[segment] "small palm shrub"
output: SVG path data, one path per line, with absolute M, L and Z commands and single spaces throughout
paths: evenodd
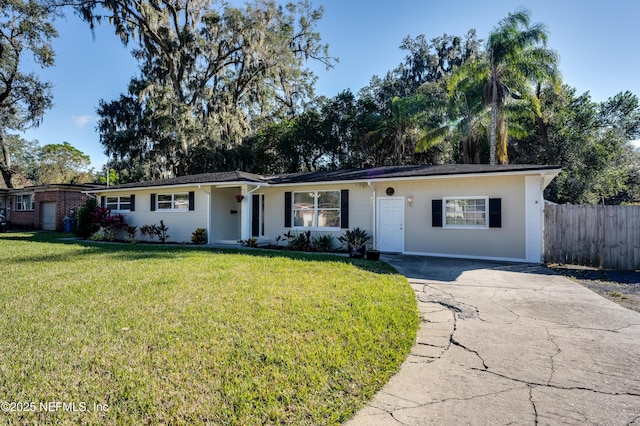
M 351 230 L 344 231 L 343 235 L 337 239 L 346 246 L 348 252 L 351 257 L 362 258 L 365 253 L 365 244 L 372 238 L 366 231 L 357 227 Z
M 197 228 L 192 234 L 191 239 L 192 243 L 201 245 L 207 243 L 207 240 L 206 229 L 202 228 Z

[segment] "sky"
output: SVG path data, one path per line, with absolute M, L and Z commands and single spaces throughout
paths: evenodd
M 317 95 L 334 96 L 347 88 L 355 93 L 368 84 L 373 75 L 383 76 L 402 62 L 406 54 L 398 48 L 405 37 L 424 34 L 429 40 L 444 34 L 464 36 L 469 29 L 476 28 L 478 39 L 484 39 L 503 17 L 519 8 L 527 8 L 531 13 L 531 21 L 545 23 L 549 33 L 548 46 L 558 52 L 564 83 L 576 88 L 579 94 L 589 91 L 594 101 L 603 101 L 626 89 L 640 97 L 640 0 L 492 0 L 481 2 L 474 0 L 460 0 L 453 2 L 426 0 L 311 0 L 314 7 L 324 6 L 324 16 L 316 28 L 324 43 L 328 43 L 331 55 L 340 60 L 330 71 L 320 64 L 308 64 L 318 77 L 315 89 Z M 43 70 L 35 67 L 26 70 L 38 72 L 42 80 L 53 82 L 54 107 L 47 112 L 40 126 L 21 135 L 28 140 L 38 140 L 41 146 L 67 142 L 90 156 L 93 168 L 100 169 L 107 160 L 98 139 L 96 110 L 101 100 L 110 101 L 125 93 L 131 77 L 138 73 L 138 66 L 127 47 L 123 46 L 106 22 L 92 32 L 87 25 L 69 11 L 66 17 L 55 21 L 60 36 L 52 42 L 56 55 L 56 66 Z

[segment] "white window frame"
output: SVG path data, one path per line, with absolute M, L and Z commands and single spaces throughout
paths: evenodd
M 33 211 L 34 209 L 34 194 L 20 194 L 16 195 L 16 211 Z M 30 208 L 25 208 L 25 206 L 24 197 L 28 197 L 29 199 Z
M 341 200 L 341 190 L 328 189 L 326 190 L 317 190 L 295 191 L 291 194 L 292 200 L 291 199 L 292 205 L 291 211 L 292 217 L 291 225 L 292 223 L 292 228 L 300 230 L 304 229 L 308 230 L 329 231 L 339 231 L 342 211 Z M 295 212 L 301 210 L 295 208 L 295 193 L 308 193 L 306 194 L 314 193 L 314 203 L 313 210 L 314 217 L 312 226 L 295 226 Z M 319 210 L 329 210 L 338 211 L 339 214 L 338 227 L 318 227 Z M 336 208 L 325 208 L 319 209 L 318 204 L 318 193 L 322 193 L 324 192 L 335 192 L 338 194 L 339 206 Z
M 113 212 L 130 212 L 131 200 L 131 196 L 106 196 L 105 201 L 105 207 L 109 208 L 110 203 L 111 204 L 115 204 L 117 208 L 111 208 L 109 209 Z M 122 209 L 121 206 L 123 204 L 129 204 L 129 209 Z M 113 198 L 117 199 L 115 203 L 113 202 L 109 203 L 109 198 Z M 127 198 L 130 200 L 128 202 L 124 202 L 120 199 Z
M 456 196 L 454 197 L 444 197 L 442 205 L 442 222 L 443 228 L 454 229 L 489 229 L 489 196 Z M 484 211 L 485 225 L 467 224 L 448 224 L 447 219 L 447 202 L 454 200 L 484 200 L 484 204 L 485 206 Z M 480 213 L 480 211 L 476 211 L 476 213 Z
M 167 212 L 189 212 L 189 192 L 177 192 L 175 193 L 162 193 L 156 195 L 156 211 Z M 176 196 L 181 195 L 186 196 L 187 203 L 185 208 L 175 208 Z M 162 196 L 171 196 L 171 208 L 164 208 L 160 207 L 161 203 L 165 203 L 168 201 L 159 201 Z

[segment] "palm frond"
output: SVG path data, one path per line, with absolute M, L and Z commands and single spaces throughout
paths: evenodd
M 425 132 L 418 140 L 416 146 L 416 152 L 424 152 L 430 148 L 443 142 L 446 137 L 450 132 L 450 126 L 442 126 L 442 127 Z

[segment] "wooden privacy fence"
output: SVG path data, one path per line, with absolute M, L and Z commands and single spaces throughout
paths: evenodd
M 583 265 L 607 269 L 630 270 L 640 269 L 640 206 L 569 205 L 546 205 L 545 209 L 544 252 L 545 261 L 549 263 L 561 263 Z

